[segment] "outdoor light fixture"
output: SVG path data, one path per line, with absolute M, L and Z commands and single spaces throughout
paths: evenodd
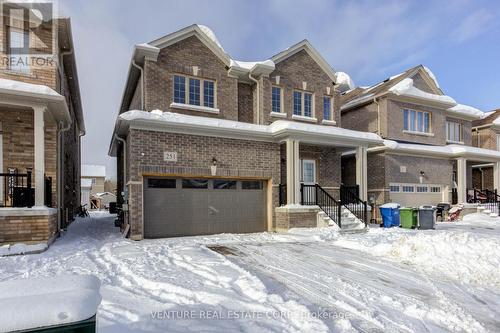
M 214 176 L 216 175 L 217 169 L 217 159 L 214 157 L 212 160 L 212 165 L 210 167 L 211 171 L 211 175 Z
M 424 171 L 420 171 L 420 175 L 419 180 L 421 184 L 423 183 L 423 179 L 425 175 L 425 172 Z

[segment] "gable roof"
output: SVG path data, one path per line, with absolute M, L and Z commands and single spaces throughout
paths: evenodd
M 484 113 L 482 119 L 477 120 L 473 121 L 472 126 L 473 127 L 485 126 L 489 125 L 493 125 L 495 122 L 500 116 L 500 109 L 496 109 L 489 112 Z
M 400 96 L 410 100 L 427 104 L 435 105 L 446 110 L 447 113 L 453 116 L 472 120 L 481 118 L 483 113 L 477 109 L 463 104 L 459 104 L 451 97 L 444 94 L 440 87 L 434 74 L 426 67 L 422 65 L 418 65 L 409 69 L 402 73 L 392 76 L 381 82 L 369 87 L 360 87 L 351 90 L 341 95 L 341 111 L 346 111 L 359 106 L 372 103 L 374 99 L 385 95 Z M 433 93 L 426 92 L 414 86 L 413 78 L 416 74 L 420 74 Z
M 307 52 L 308 54 L 330 78 L 334 83 L 337 78 L 334 70 L 328 63 L 320 54 L 311 44 L 306 38 L 275 55 L 271 59 L 275 64 L 285 60 L 299 52 L 303 50 Z

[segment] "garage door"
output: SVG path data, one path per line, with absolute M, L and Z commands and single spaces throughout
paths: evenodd
M 223 233 L 243 233 L 265 231 L 267 224 L 266 181 L 242 180 L 186 178 L 182 179 L 164 178 L 146 178 L 144 182 L 144 238 L 150 238 L 197 235 Z

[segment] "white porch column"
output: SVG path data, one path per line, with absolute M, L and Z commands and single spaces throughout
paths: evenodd
M 42 206 L 44 205 L 45 167 L 45 157 L 44 126 L 44 119 L 45 107 L 35 107 L 34 110 L 34 161 L 35 159 L 34 167 L 35 189 L 35 206 Z
M 457 161 L 457 195 L 458 203 L 463 203 L 467 202 L 467 162 L 466 158 L 458 158 Z
M 287 204 L 300 204 L 300 170 L 299 147 L 299 143 L 297 140 L 287 139 L 286 142 L 286 158 L 287 180 Z
M 500 191 L 500 162 L 494 162 L 493 165 L 493 172 L 494 190 Z
M 356 182 L 359 187 L 359 195 L 361 200 L 366 201 L 367 199 L 367 147 L 356 147 Z

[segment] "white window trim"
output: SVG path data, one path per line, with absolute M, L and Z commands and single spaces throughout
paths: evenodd
M 173 104 L 178 108 L 190 110 L 203 111 L 215 113 L 214 111 L 215 109 L 218 114 L 219 110 L 217 107 L 217 81 L 213 79 L 203 78 L 182 74 L 174 73 L 172 77 L 172 99 L 171 108 Z M 189 104 L 189 79 L 195 79 L 200 81 L 200 105 Z M 185 81 L 185 103 L 175 103 L 175 76 L 184 77 Z M 214 83 L 214 108 L 204 106 L 204 81 L 209 81 Z M 180 105 L 184 105 L 188 107 L 180 107 Z
M 283 105 L 284 100 L 284 96 L 283 87 L 282 87 L 278 85 L 272 85 L 271 90 L 271 115 L 282 114 L 284 114 L 286 118 L 286 114 L 284 111 L 284 103 Z M 280 90 L 280 111 L 278 112 L 272 111 L 272 89 L 275 88 L 279 88 Z
M 323 95 L 323 101 L 322 99 L 323 105 L 322 112 L 324 118 L 324 98 L 329 98 L 330 100 L 330 118 L 328 119 L 324 119 L 323 117 L 323 121 L 335 122 L 335 124 L 337 123 L 333 120 L 334 118 L 334 113 L 333 115 L 334 108 L 333 104 L 334 100 L 333 101 L 333 96 L 329 95 Z
M 324 119 L 322 120 L 322 124 L 327 125 L 335 125 L 337 124 L 336 121 L 332 120 L 328 120 Z
M 7 32 L 9 40 L 8 50 L 7 50 L 9 57 L 14 57 L 11 53 L 11 41 L 10 43 L 11 36 L 11 32 L 14 31 L 23 34 L 23 38 L 24 38 L 24 34 L 28 34 L 28 41 L 29 39 L 29 31 L 26 30 L 21 28 L 13 27 L 8 27 Z M 29 62 L 27 65 L 19 67 L 13 67 L 9 62 L 8 70 L 13 72 L 14 73 L 18 73 L 28 75 L 31 73 L 31 68 Z M 20 57 L 22 57 L 26 58 L 22 60 L 24 60 L 31 61 L 28 59 L 30 59 L 29 55 L 16 55 Z
M 170 108 L 174 108 L 186 110 L 197 111 L 205 112 L 215 114 L 219 114 L 220 110 L 217 108 L 213 108 L 188 104 L 178 103 L 173 102 L 170 104 Z
M 496 148 L 498 148 L 495 150 L 500 151 L 500 134 L 497 134 L 496 137 L 496 146 L 497 144 Z
M 448 143 L 459 144 L 464 144 L 463 137 L 464 139 L 464 125 L 461 123 L 456 121 L 446 120 L 445 127 L 446 142 Z M 449 135 L 449 128 L 450 124 L 458 125 L 459 127 L 459 133 L 460 139 L 459 141 L 451 140 L 448 135 Z
M 317 122 L 317 120 L 315 110 L 315 94 L 312 92 L 303 90 L 295 89 L 294 89 L 292 93 L 292 119 L 303 120 L 315 122 Z M 294 114 L 294 96 L 293 96 L 295 92 L 299 92 L 301 95 L 301 115 L 298 115 Z M 306 93 L 311 95 L 311 116 L 305 116 L 305 95 Z
M 317 169 L 316 160 L 312 159 L 301 159 L 300 168 L 300 181 L 304 183 L 304 184 L 316 184 L 317 182 Z M 313 166 L 313 176 L 314 178 L 312 183 L 311 182 L 305 183 L 304 180 L 304 167 L 303 167 L 305 163 L 311 163 Z
M 403 133 L 420 135 L 429 136 L 434 136 L 432 122 L 433 116 L 432 118 L 432 113 L 427 111 L 420 111 L 412 109 L 407 108 L 403 108 L 402 110 L 401 108 L 403 115 Z M 415 120 L 416 122 L 415 126 L 417 129 L 418 125 L 418 114 L 422 112 L 422 117 L 423 125 L 425 125 L 425 120 L 424 122 L 425 116 L 423 115 L 428 114 L 429 116 L 429 132 L 414 131 L 410 129 L 411 127 L 410 113 L 411 111 L 415 112 L 416 116 Z M 404 123 L 404 112 L 407 110 L 409 114 L 408 120 L 408 124 Z M 405 129 L 406 124 L 408 128 L 409 129 Z
M 430 184 L 410 183 L 389 183 L 389 192 L 391 193 L 406 194 L 439 194 L 443 192 L 443 187 L 442 185 L 434 184 Z M 404 192 L 403 189 L 404 186 L 409 186 L 413 187 L 413 191 L 411 192 Z M 426 187 L 428 191 L 424 192 L 419 192 L 417 191 L 417 187 Z M 391 191 L 391 186 L 398 187 L 399 187 L 399 191 L 395 192 L 396 191 Z M 440 191 L 436 192 L 432 192 L 430 188 L 435 187 L 440 189 Z
M 282 118 L 286 118 L 287 116 L 287 114 L 283 112 L 275 112 L 271 111 L 270 114 L 270 116 Z

